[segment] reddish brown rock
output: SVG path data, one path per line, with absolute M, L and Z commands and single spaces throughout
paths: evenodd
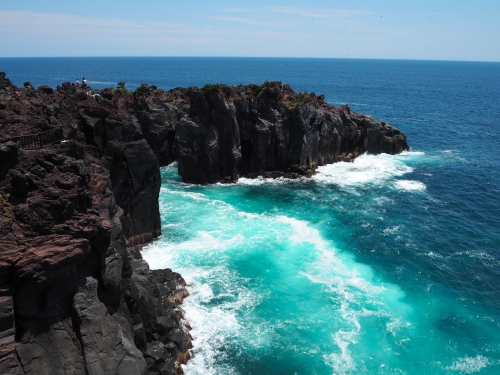
M 59 144 L 46 144 L 43 149 L 24 149 L 14 142 L 0 141 L 0 291 L 0 374 L 147 374 L 149 370 L 144 355 L 148 345 L 161 339 L 168 345 L 167 333 L 179 325 L 159 323 L 160 318 L 171 313 L 162 309 L 161 294 L 139 252 L 126 247 L 126 243 L 143 244 L 160 234 L 158 199 L 160 184 L 158 161 L 142 134 L 138 120 L 129 115 L 129 107 L 133 100 L 126 94 L 111 102 L 103 101 L 100 105 L 70 85 L 57 91 L 24 89 L 20 98 L 12 96 L 13 86 L 0 74 L 0 137 L 19 136 L 62 126 L 65 140 Z M 155 365 L 156 370 L 172 358 L 167 352 Z

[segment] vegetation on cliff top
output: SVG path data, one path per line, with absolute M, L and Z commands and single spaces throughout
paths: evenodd
M 223 93 L 223 94 L 226 98 L 230 98 L 232 95 L 233 91 L 232 87 L 229 86 L 224 84 L 207 84 L 201 88 L 201 91 L 206 94 L 213 93 L 219 93 L 219 91 Z

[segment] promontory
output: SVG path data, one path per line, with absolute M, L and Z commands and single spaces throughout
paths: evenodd
M 158 201 L 161 182 L 159 168 L 176 161 L 184 183 L 235 183 L 241 177 L 295 178 L 312 175 L 317 167 L 328 163 L 347 162 L 366 152 L 396 154 L 408 149 L 405 135 L 386 123 L 353 111 L 348 106 L 334 107 L 321 95 L 294 92 L 290 86 L 277 82 L 243 86 L 207 85 L 202 88 L 178 88 L 167 91 L 145 84 L 133 92 L 124 88 L 96 90 L 65 82 L 55 89 L 48 86 L 33 87 L 28 81 L 23 87 L 16 87 L 0 72 L 0 374 L 29 374 L 52 375 L 179 374 L 192 353 L 189 326 L 179 305 L 188 293 L 182 276 L 168 269 L 153 271 L 141 256 L 140 248 L 162 234 Z

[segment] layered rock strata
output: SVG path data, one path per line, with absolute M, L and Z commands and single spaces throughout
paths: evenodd
M 276 82 L 245 86 L 208 85 L 203 88 L 179 88 L 167 92 L 143 84 L 135 93 L 112 89 L 100 91 L 102 99 L 98 102 L 78 86 L 65 82 L 55 90 L 45 85 L 35 89 L 27 82 L 24 88 L 16 87 L 0 72 L 0 259 L 0 374 L 177 374 L 190 355 L 190 337 L 179 305 L 187 294 L 182 277 L 169 270 L 151 272 L 137 248 L 161 234 L 158 198 L 161 181 L 159 167 L 177 160 L 179 172 L 185 182 L 197 183 L 232 182 L 243 176 L 287 177 L 310 176 L 318 165 L 352 160 L 363 152 L 396 154 L 408 148 L 404 134 L 385 123 L 352 111 L 346 106 L 338 108 L 326 103 L 323 96 L 293 92 L 289 86 Z M 19 143 L 9 142 L 7 138 L 51 130 L 62 127 L 64 142 L 35 149 L 20 148 Z

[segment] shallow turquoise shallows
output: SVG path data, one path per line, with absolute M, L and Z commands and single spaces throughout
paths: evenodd
M 190 285 L 191 295 L 183 307 L 192 326 L 196 355 L 186 368 L 186 374 L 406 374 L 473 373 L 487 367 L 498 368 L 497 339 L 490 330 L 496 327 L 495 319 L 486 309 L 468 307 L 475 302 L 444 292 L 428 274 L 446 268 L 448 263 L 464 261 L 492 261 L 480 252 L 455 252 L 446 256 L 438 252 L 420 250 L 414 227 L 431 232 L 432 221 L 424 222 L 444 205 L 431 196 L 425 183 L 411 176 L 420 164 L 429 168 L 453 158 L 453 153 L 430 156 L 422 152 L 410 152 L 397 156 L 362 156 L 353 163 L 342 163 L 321 167 L 314 179 L 290 180 L 241 179 L 237 185 L 194 186 L 180 182 L 175 164 L 162 170 L 163 185 L 160 198 L 164 237 L 145 250 L 144 256 L 153 268 L 171 267 L 180 272 Z M 363 260 L 353 257 L 352 248 L 363 246 Z M 370 265 L 370 258 L 383 263 L 385 273 Z
M 163 186 L 160 197 L 163 235 L 142 253 L 152 268 L 171 268 L 181 273 L 190 284 L 190 295 L 182 305 L 191 324 L 195 355 L 185 368 L 186 375 L 270 375 L 395 374 L 500 375 L 500 63 L 330 59 L 201 58 L 0 58 L 0 68 L 20 87 L 26 81 L 53 86 L 85 75 L 90 85 L 100 89 L 124 80 L 131 90 L 144 82 L 166 89 L 215 83 L 244 84 L 278 80 L 289 84 L 297 91 L 324 93 L 327 101 L 338 106 L 348 102 L 354 111 L 366 113 L 394 125 L 407 134 L 411 152 L 396 156 L 364 155 L 351 164 L 342 163 L 321 167 L 312 180 L 244 180 L 232 185 L 193 186 L 181 183 L 174 165 L 162 169 Z

